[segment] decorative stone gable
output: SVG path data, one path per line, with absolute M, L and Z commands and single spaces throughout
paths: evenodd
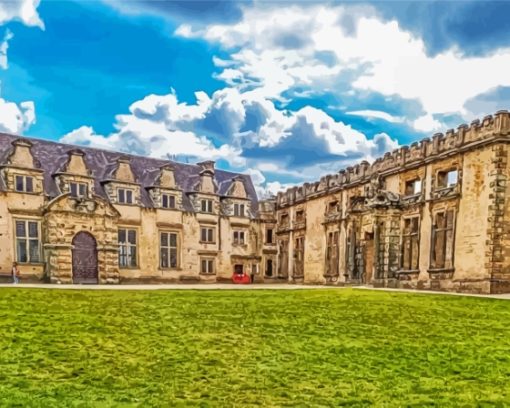
M 37 168 L 39 167 L 31 152 L 32 143 L 27 140 L 19 139 L 12 142 L 13 148 L 12 152 L 7 160 L 7 164 L 13 166 L 25 168 Z
M 0 170 L 0 175 L 3 179 L 8 190 L 13 191 L 18 191 L 21 183 L 21 192 L 27 192 L 31 194 L 39 194 L 43 193 L 43 171 L 39 167 L 39 162 L 33 156 L 31 152 L 32 143 L 26 140 L 18 139 L 12 143 L 13 147 L 5 163 Z
M 232 184 L 229 189 L 227 195 L 233 197 L 246 199 L 248 197 L 247 196 L 243 180 L 243 178 L 239 176 L 232 178 Z
M 174 169 L 171 165 L 166 165 L 160 168 L 160 174 L 158 178 L 158 184 L 161 188 L 174 189 L 176 188 L 176 184 L 175 180 Z
M 117 162 L 118 166 L 114 173 L 114 179 L 120 181 L 132 183 L 136 183 L 134 175 L 131 168 L 130 162 L 128 157 L 120 157 Z
M 81 185 L 85 185 L 86 187 L 83 195 L 87 197 L 95 194 L 94 179 L 84 160 L 85 156 L 84 152 L 78 149 L 73 149 L 68 152 L 68 158 L 66 164 L 62 167 L 62 171 L 53 175 L 59 191 L 63 194 L 71 193 L 71 183 L 75 183 Z
M 214 169 L 215 161 L 206 161 L 197 164 L 202 167 L 202 171 L 200 173 L 200 181 L 198 185 L 198 191 L 202 193 L 207 193 L 214 194 L 216 191 L 216 186 L 214 180 Z
M 175 180 L 174 169 L 172 165 L 165 165 L 160 168 L 160 171 L 155 183 L 157 185 L 146 188 L 156 208 L 161 208 L 183 211 L 183 198 L 182 191 L 176 184 Z
M 65 172 L 77 175 L 88 176 L 92 175 L 88 169 L 84 160 L 85 153 L 79 149 L 75 149 L 68 152 L 68 160 L 65 167 Z
M 120 204 L 135 205 L 142 206 L 141 197 L 141 191 L 140 184 L 136 182 L 136 180 L 130 164 L 129 158 L 124 156 L 119 158 L 117 161 L 117 166 L 113 172 L 112 179 L 103 181 L 103 187 L 109 198 L 112 203 Z

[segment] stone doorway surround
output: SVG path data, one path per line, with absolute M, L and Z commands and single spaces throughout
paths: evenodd
M 68 194 L 64 194 L 49 202 L 44 211 L 43 227 L 44 243 L 44 257 L 46 265 L 45 276 L 50 283 L 73 284 L 73 240 L 77 234 L 84 232 L 93 236 L 96 241 L 97 259 L 97 282 L 101 284 L 112 284 L 119 283 L 118 253 L 117 236 L 117 224 L 120 214 L 109 202 L 97 196 L 86 199 L 73 198 Z

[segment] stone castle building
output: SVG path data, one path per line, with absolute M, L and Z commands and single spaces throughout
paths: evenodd
M 23 278 L 65 283 L 102 283 L 230 280 L 233 273 L 253 273 L 257 282 L 283 281 L 338 285 L 369 284 L 380 286 L 490 293 L 510 292 L 510 114 L 505 110 L 485 118 L 388 153 L 371 164 L 365 162 L 279 194 L 275 199 L 258 201 L 250 177 L 215 169 L 212 161 L 190 165 L 0 134 L 0 274 L 7 274 L 13 261 L 19 262 Z

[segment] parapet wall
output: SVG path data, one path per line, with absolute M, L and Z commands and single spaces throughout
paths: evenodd
M 371 164 L 367 160 L 353 166 L 342 169 L 338 173 L 324 176 L 319 181 L 312 183 L 305 183 L 300 186 L 293 187 L 283 192 L 278 193 L 276 200 L 277 207 L 285 207 L 313 197 L 328 194 L 358 184 L 362 184 L 366 182 L 375 174 L 385 175 L 399 172 L 407 168 L 421 165 L 448 155 L 452 155 L 491 141 L 500 137 L 506 137 L 510 139 L 510 113 L 506 110 L 501 110 L 492 115 L 485 116 L 481 121 L 477 119 L 471 122 L 469 126 L 465 124 L 458 126 L 457 130 L 451 129 L 444 133 L 436 133 L 431 138 L 426 138 L 409 146 L 403 146 L 377 159 Z

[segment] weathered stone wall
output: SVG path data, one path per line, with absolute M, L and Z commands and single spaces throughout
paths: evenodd
M 276 197 L 276 218 L 280 221 L 282 214 L 288 214 L 291 221 L 289 228 L 278 225 L 281 240 L 289 238 L 288 254 L 290 274 L 295 256 L 292 244 L 296 233 L 292 221 L 294 212 L 304 209 L 306 216 L 306 234 L 304 282 L 323 283 L 331 280 L 325 275 L 326 241 L 328 232 L 339 230 L 339 276 L 334 283 L 372 283 L 376 285 L 486 293 L 510 290 L 510 253 L 506 248 L 510 247 L 510 205 L 508 201 L 508 144 L 510 140 L 510 115 L 505 110 L 497 114 L 447 132 L 396 150 L 371 164 L 364 162 L 333 175 L 324 176 L 319 181 L 292 188 Z M 406 270 L 402 268 L 406 220 L 418 218 L 419 228 L 411 244 L 416 248 L 412 254 L 413 264 L 418 264 L 418 269 Z M 328 204 L 338 200 L 341 204 L 341 214 L 336 218 L 327 214 Z M 422 187 L 409 196 L 409 185 L 418 178 Z M 432 266 L 432 256 L 442 260 L 442 267 Z M 457 181 L 450 185 L 448 172 Z M 357 279 L 356 269 L 362 272 Z M 279 254 L 279 262 L 286 257 Z

